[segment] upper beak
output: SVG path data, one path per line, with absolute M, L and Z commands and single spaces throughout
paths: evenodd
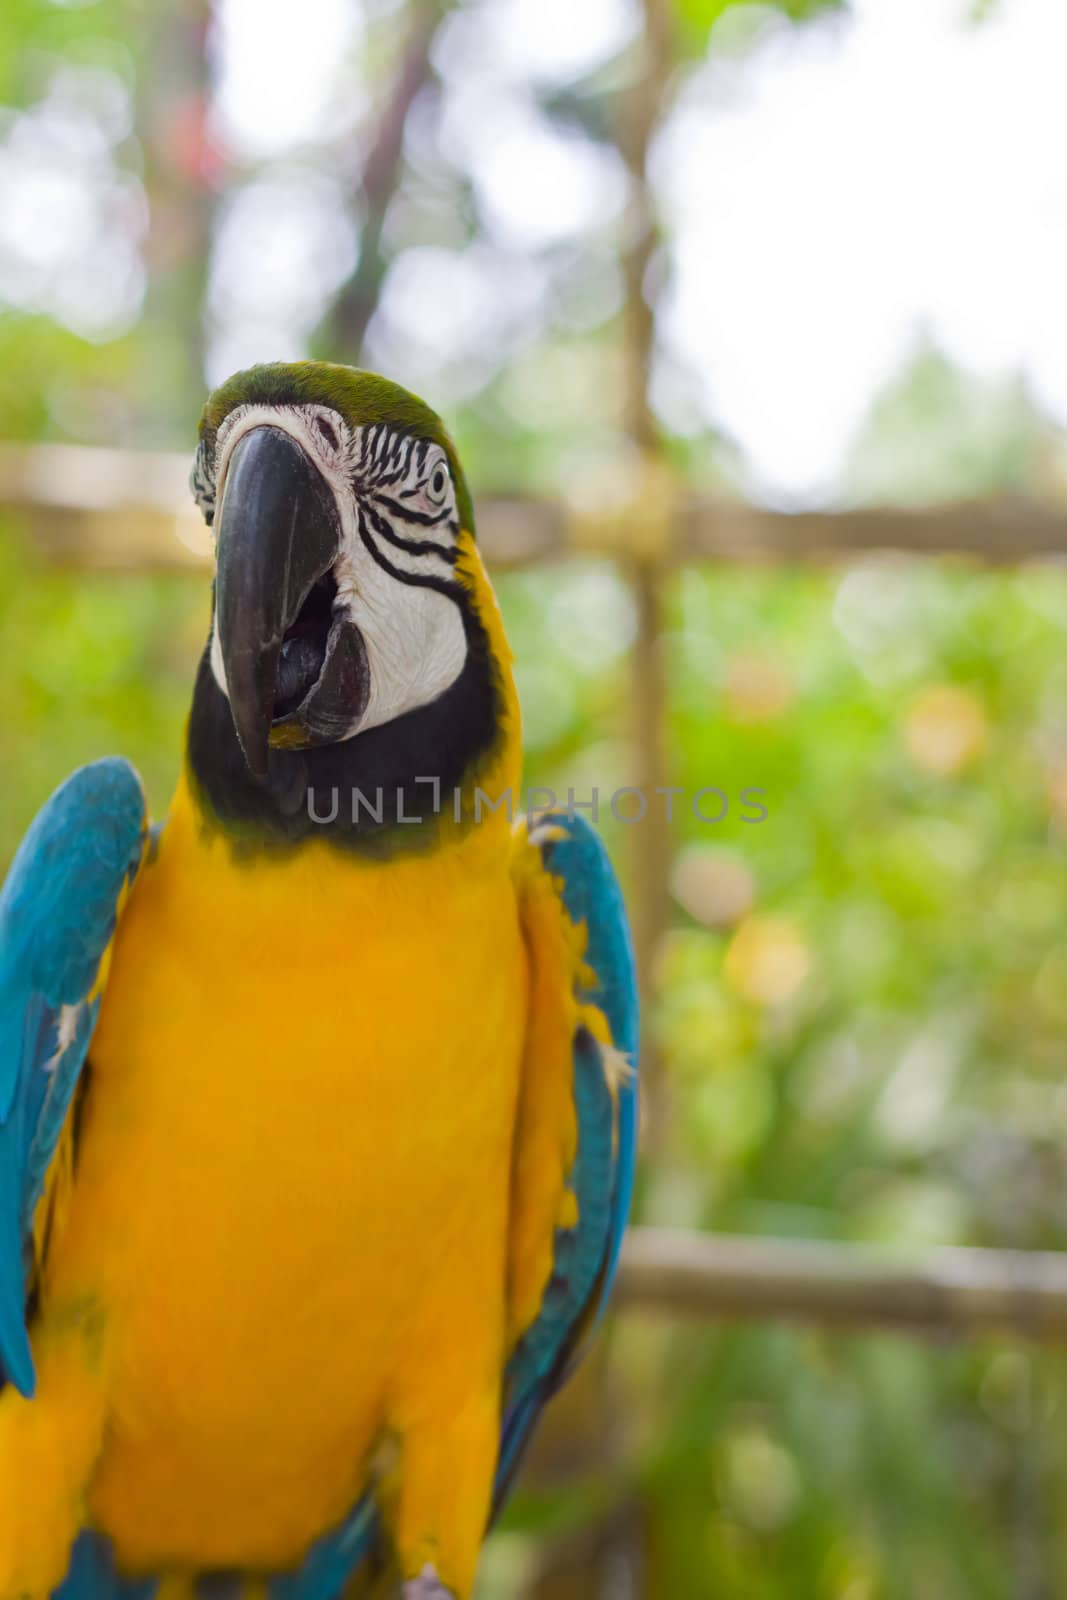
M 248 767 L 256 777 L 266 778 L 271 730 L 275 715 L 281 647 L 315 584 L 329 572 L 341 550 L 340 518 L 334 493 L 298 443 L 279 427 L 257 426 L 238 440 L 230 457 L 217 522 L 216 624 L 233 720 Z

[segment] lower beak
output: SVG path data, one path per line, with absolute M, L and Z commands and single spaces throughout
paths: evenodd
M 335 495 L 300 445 L 282 429 L 264 424 L 251 430 L 237 442 L 230 457 L 217 522 L 216 625 L 234 726 L 249 769 L 258 778 L 266 778 L 272 726 L 277 716 L 279 666 L 288 631 L 293 628 L 314 587 L 329 574 L 341 550 L 341 526 Z

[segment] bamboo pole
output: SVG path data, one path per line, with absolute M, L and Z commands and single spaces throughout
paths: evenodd
M 624 293 L 622 324 L 623 382 L 621 428 L 636 463 L 635 493 L 611 532 L 612 553 L 619 557 L 634 599 L 636 623 L 631 659 L 631 733 L 633 782 L 648 797 L 669 783 L 665 740 L 667 687 L 662 648 L 664 630 L 662 589 L 673 530 L 669 477 L 662 460 L 660 432 L 648 397 L 655 338 L 655 312 L 648 288 L 657 241 L 654 201 L 647 173 L 649 146 L 664 109 L 673 66 L 671 0 L 643 0 L 643 25 L 634 80 L 623 101 L 614 137 L 628 171 L 629 193 L 622 258 Z M 658 811 L 650 808 L 642 826 L 631 830 L 629 910 L 643 1006 L 641 1046 L 643 1140 L 646 1150 L 659 1148 L 666 1123 L 666 1087 L 649 1022 L 655 999 L 654 975 L 658 948 L 669 923 L 670 829 Z M 623 1588 L 640 1563 L 642 1538 L 616 1508 L 586 1529 L 578 1543 L 556 1540 L 542 1553 L 542 1566 L 531 1589 L 530 1600 L 561 1600 L 602 1591 L 605 1564 Z M 606 1471 L 621 1442 L 610 1427 L 616 1407 L 603 1346 L 562 1399 L 555 1420 L 573 1458 L 576 1451 Z M 583 537 L 593 544 L 606 531 L 596 518 L 584 523 Z
M 663 655 L 664 619 L 663 585 L 674 528 L 672 509 L 673 480 L 663 461 L 661 433 L 649 399 L 656 331 L 653 267 L 659 239 L 654 198 L 648 172 L 650 145 L 666 108 L 674 67 L 671 0 L 644 0 L 640 69 L 625 100 L 616 138 L 628 171 L 630 191 L 623 253 L 623 427 L 640 463 L 639 490 L 617 531 L 616 548 L 627 552 L 626 567 L 635 604 L 636 625 L 632 656 L 632 733 L 635 783 L 647 797 L 666 788 L 670 781 L 666 740 L 668 686 Z M 666 1121 L 666 1089 L 649 1017 L 655 1002 L 654 975 L 658 951 L 670 921 L 671 830 L 658 808 L 632 836 L 630 909 L 636 961 L 644 1011 L 641 1046 L 645 1146 L 654 1150 L 661 1143 Z
M 838 1242 L 723 1236 L 683 1231 L 633 1228 L 625 1243 L 617 1292 L 618 1305 L 627 1312 L 650 1312 L 708 1320 L 786 1320 L 839 1329 L 885 1329 L 931 1336 L 1021 1335 L 1048 1342 L 1067 1342 L 1067 1254 L 956 1247 L 939 1248 L 913 1258 L 890 1249 Z
M 633 782 L 647 797 L 669 784 L 665 740 L 667 688 L 662 651 L 662 587 L 673 528 L 658 426 L 648 397 L 655 337 L 655 311 L 647 289 L 658 236 L 647 167 L 650 144 L 664 108 L 673 65 L 671 0 L 643 0 L 643 25 L 633 82 L 623 100 L 614 136 L 628 172 L 629 194 L 621 261 L 623 277 L 622 354 L 625 365 L 620 426 L 636 463 L 635 494 L 613 530 L 613 553 L 620 557 L 635 602 L 636 626 L 631 657 L 631 734 Z M 643 1141 L 647 1150 L 660 1146 L 665 1125 L 665 1083 L 650 1027 L 657 950 L 669 922 L 670 830 L 657 809 L 649 809 L 642 826 L 631 830 L 629 910 L 643 1006 L 641 1046 Z M 604 1561 L 626 1587 L 625 1574 L 640 1556 L 640 1544 L 615 1508 L 584 1531 L 576 1549 L 569 1540 L 554 1541 L 542 1552 L 542 1566 L 530 1590 L 530 1600 L 564 1600 L 601 1591 Z M 603 1346 L 561 1400 L 554 1422 L 572 1460 L 576 1452 L 605 1471 L 620 1444 L 610 1425 L 615 1406 Z M 584 536 L 593 543 L 604 531 L 593 518 L 584 524 Z M 547 1464 L 551 1441 L 541 1447 L 539 1459 Z

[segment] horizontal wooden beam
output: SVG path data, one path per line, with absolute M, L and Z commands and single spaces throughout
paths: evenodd
M 200 567 L 210 559 L 210 538 L 188 490 L 189 461 L 169 453 L 132 452 L 66 445 L 23 446 L 0 443 L 0 507 L 16 512 L 26 527 L 33 548 L 43 557 L 62 565 L 133 570 Z
M 993 563 L 1017 563 L 1031 558 L 1067 557 L 1067 507 L 1025 498 L 997 498 L 924 507 L 867 507 L 827 512 L 782 512 L 726 500 L 692 500 L 684 512 L 683 548 L 688 555 L 738 561 L 776 561 L 832 559 L 885 551 L 923 556 L 958 555 Z
M 682 494 L 670 509 L 668 538 L 652 559 L 774 562 L 838 560 L 880 551 L 926 556 L 957 555 L 997 564 L 1067 556 L 1067 507 L 1028 499 L 997 499 L 920 508 L 859 508 L 833 511 L 785 512 L 726 499 Z M 210 559 L 210 541 L 187 489 L 189 458 L 165 453 L 114 451 L 80 446 L 0 444 L 0 506 L 21 514 L 35 548 L 56 563 L 90 567 L 144 569 L 198 566 Z M 663 512 L 645 502 L 601 514 L 534 497 L 480 496 L 478 539 L 495 568 L 522 566 L 571 554 L 650 557 L 642 522 Z
M 617 1295 L 623 1308 L 715 1321 L 782 1320 L 840 1329 L 858 1328 L 906 1331 L 933 1336 L 1019 1335 L 1050 1342 L 1067 1341 L 1067 1254 L 968 1248 L 942 1248 L 914 1257 L 883 1248 L 840 1243 L 729 1236 L 634 1227 L 626 1238 Z

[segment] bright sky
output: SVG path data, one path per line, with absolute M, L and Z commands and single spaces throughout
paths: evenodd
M 772 493 L 818 497 L 832 482 L 870 403 L 924 333 L 960 365 L 979 374 L 1025 371 L 1041 404 L 1067 424 L 1067 102 L 1062 75 L 1067 53 L 1067 4 L 1062 0 L 1003 0 L 1000 16 L 981 27 L 963 26 L 964 0 L 858 0 L 853 24 L 771 36 L 743 70 L 711 66 L 698 77 L 661 145 L 657 166 L 678 240 L 676 293 L 668 324 L 671 346 L 696 370 L 706 410 L 739 439 L 758 483 Z
M 287 0 L 224 0 L 215 8 L 219 21 L 217 42 L 224 68 L 220 106 L 222 129 L 235 153 L 257 160 L 280 154 L 328 133 L 363 109 L 362 102 L 352 105 L 353 86 L 350 77 L 344 86 L 346 105 L 340 96 L 337 66 L 350 55 L 362 34 L 363 10 L 358 0 L 301 0 L 296 8 Z
M 703 413 L 740 444 L 754 488 L 774 497 L 814 500 L 829 494 L 872 402 L 924 336 L 978 375 L 1023 370 L 1040 402 L 1067 425 L 1067 3 L 1063 0 L 1003 0 L 999 16 L 979 28 L 967 24 L 968 0 L 856 0 L 853 17 L 796 31 L 765 20 L 764 41 L 742 58 L 728 52 L 695 75 L 657 150 L 656 175 L 677 253 L 665 335 L 672 355 L 691 371 Z M 585 140 L 561 136 L 532 107 L 528 83 L 563 83 L 612 54 L 637 25 L 634 0 L 485 0 L 455 19 L 441 61 L 452 86 L 443 132 L 447 149 L 471 168 L 484 213 L 505 250 L 528 252 L 619 215 L 624 182 L 611 156 Z M 278 149 L 276 74 L 283 58 L 288 92 L 285 128 L 306 135 L 328 97 L 323 74 L 350 13 L 341 0 L 303 0 L 304 40 L 294 61 L 278 41 L 291 39 L 289 0 L 224 0 L 234 66 L 225 84 L 224 105 L 248 148 Z M 453 302 L 468 325 L 476 266 L 423 256 L 400 266 L 390 296 L 430 361 L 456 352 L 444 309 Z M 759 23 L 752 8 L 732 25 Z
M 789 501 L 830 496 L 876 395 L 927 338 L 976 376 L 1022 372 L 1040 405 L 1067 427 L 1067 0 L 1002 0 L 993 21 L 968 26 L 969 0 L 854 0 L 853 16 L 791 30 L 754 5 L 726 16 L 712 63 L 696 68 L 655 151 L 654 169 L 675 267 L 663 331 L 671 362 L 686 369 L 699 414 L 737 440 L 754 491 Z M 445 236 L 402 254 L 387 283 L 384 306 L 402 376 L 430 387 L 440 371 L 478 382 L 496 351 L 518 347 L 553 303 L 545 254 L 594 228 L 610 239 L 625 200 L 625 179 L 611 151 L 551 124 L 535 105 L 535 88 L 562 86 L 615 54 L 637 27 L 637 0 L 472 0 L 449 20 L 437 60 L 448 89 L 436 148 L 469 171 L 489 237 L 469 249 Z M 350 269 L 358 240 L 346 197 L 351 173 L 323 170 L 323 148 L 345 149 L 370 97 L 356 70 L 365 17 L 361 0 L 300 0 L 298 29 L 291 0 L 220 0 L 218 126 L 249 174 L 223 208 L 212 294 L 215 339 L 210 378 L 255 359 L 300 352 L 324 300 Z M 137 312 L 140 218 L 112 151 L 123 133 L 123 91 L 72 70 L 37 108 L 0 129 L 0 300 L 47 310 L 100 337 Z M 739 27 L 758 39 L 746 52 L 736 48 Z M 379 13 L 396 0 L 363 0 Z

